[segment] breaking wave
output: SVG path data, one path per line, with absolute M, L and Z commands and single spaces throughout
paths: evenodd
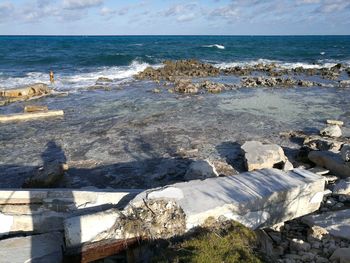
M 220 49 L 225 49 L 225 46 L 217 44 L 212 44 L 214 45 L 204 45 L 201 47 L 206 47 L 210 48 L 214 47 Z

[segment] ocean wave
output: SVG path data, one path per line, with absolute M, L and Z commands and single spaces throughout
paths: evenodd
M 95 84 L 97 79 L 100 77 L 104 77 L 112 79 L 116 83 L 123 83 L 132 80 L 132 76 L 143 70 L 150 65 L 147 63 L 137 61 L 133 61 L 129 66 L 124 66 L 102 67 L 98 68 L 94 71 L 77 73 L 78 72 L 70 73 L 65 73 L 55 72 L 55 79 L 54 88 L 58 90 L 73 90 L 90 86 Z M 11 77 L 4 75 L 0 75 L 0 87 L 5 88 L 16 88 L 22 86 L 40 82 L 41 83 L 50 84 L 49 79 L 49 73 L 37 72 L 30 72 L 21 77 Z
M 201 47 L 206 47 L 210 48 L 214 47 L 220 49 L 225 49 L 225 46 L 217 44 L 214 44 L 210 45 L 204 45 Z
M 263 59 L 259 59 L 257 60 L 244 61 L 234 62 L 226 62 L 214 63 L 214 66 L 224 69 L 227 68 L 239 66 L 242 67 L 254 66 L 258 64 L 270 64 L 274 63 L 275 64 L 279 67 L 285 69 L 292 69 L 300 67 L 307 69 L 313 68 L 317 69 L 324 68 L 329 68 L 334 66 L 338 63 L 341 63 L 347 66 L 349 66 L 350 65 L 350 61 L 342 61 L 322 60 L 318 60 L 317 63 L 295 62 L 286 62 L 275 60 Z

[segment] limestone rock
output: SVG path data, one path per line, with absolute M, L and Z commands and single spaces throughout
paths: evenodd
M 275 144 L 267 144 L 265 145 L 260 142 L 256 141 L 249 141 L 244 143 L 241 147 L 245 154 L 246 166 L 247 170 L 250 171 L 262 169 L 267 168 L 278 168 L 283 169 L 288 160 L 284 153 L 283 149 L 279 146 Z M 288 168 L 293 168 L 289 166 Z
M 350 261 L 350 248 L 338 248 L 332 255 L 330 258 L 330 260 L 341 263 L 349 263 Z
M 113 80 L 106 77 L 99 77 L 96 82 L 97 83 L 108 83 L 113 81 Z
M 326 123 L 330 125 L 334 125 L 343 126 L 344 124 L 344 122 L 343 121 L 335 120 L 327 120 Z
M 213 164 L 206 160 L 200 160 L 192 162 L 187 171 L 184 178 L 186 180 L 193 180 L 200 179 L 202 180 L 213 177 L 218 177 L 219 175 L 216 170 Z
M 63 250 L 64 246 L 62 233 L 57 232 L 50 233 L 31 236 L 10 238 L 0 241 L 0 262 L 9 262 L 18 263 L 27 262 L 44 263 L 48 262 L 53 263 L 61 263 L 63 260 Z
M 29 178 L 24 182 L 23 187 L 26 188 L 49 188 L 54 187 L 60 182 L 64 175 L 64 173 L 63 164 L 55 161 L 54 162 L 50 162 L 45 164 L 44 166 L 39 168 L 34 175 Z
M 330 137 L 337 138 L 342 136 L 342 132 L 340 127 L 337 125 L 330 125 L 320 131 L 320 135 Z
M 341 153 L 342 159 L 346 162 L 350 162 L 350 144 L 347 144 L 343 145 L 341 149 Z
M 332 191 L 334 195 L 335 194 L 340 195 L 340 194 L 345 195 L 350 195 L 350 177 L 346 179 L 338 181 L 333 187 Z
M 28 105 L 24 107 L 24 112 L 46 112 L 48 111 L 48 107 L 46 106 L 30 105 Z
M 343 178 L 350 177 L 350 166 L 345 163 L 340 156 L 340 154 L 337 154 L 333 152 L 327 151 L 311 151 L 308 156 L 309 160 L 316 164 L 317 165 L 325 168 L 329 170 L 330 170 L 331 173 L 335 175 Z
M 350 209 L 345 210 L 335 211 L 319 214 L 306 216 L 302 218 L 302 222 L 306 224 L 311 227 L 316 226 L 323 228 L 329 232 L 329 234 L 335 237 L 343 238 L 349 240 L 350 240 Z
M 329 151 L 327 150 L 335 151 L 339 151 L 341 148 L 343 144 L 348 142 L 348 140 L 344 138 L 338 138 L 322 137 L 318 135 L 312 135 L 304 138 L 304 140 L 303 144 L 308 147 L 314 150 Z
M 198 89 L 197 85 L 193 84 L 191 80 L 189 79 L 181 79 L 175 82 L 175 91 L 181 93 L 189 94 L 193 94 L 198 93 Z

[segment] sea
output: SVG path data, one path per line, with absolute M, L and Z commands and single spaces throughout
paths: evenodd
M 0 36 L 0 88 L 11 88 L 35 82 L 49 82 L 49 71 L 54 71 L 56 78 L 56 89 L 63 90 L 72 90 L 93 84 L 98 77 L 106 77 L 122 82 L 129 81 L 133 75 L 151 65 L 155 66 L 159 65 L 165 60 L 188 59 L 192 58 L 207 62 L 223 68 L 238 65 L 264 63 L 277 63 L 284 67 L 289 68 L 300 66 L 307 67 L 324 67 L 331 66 L 337 63 L 350 64 L 350 36 Z
M 69 169 L 60 187 L 77 188 L 129 189 L 134 188 L 145 189 L 182 181 L 191 160 L 200 159 L 227 163 L 239 172 L 244 171 L 240 147 L 245 141 L 254 140 L 281 145 L 291 162 L 300 147 L 300 141 L 279 136 L 281 132 L 296 130 L 317 134 L 325 125 L 326 119 L 336 119 L 344 121 L 343 133 L 350 135 L 350 93 L 348 88 L 339 88 L 338 80 L 331 81 L 316 76 L 326 86 L 281 88 L 277 87 L 238 88 L 215 94 L 201 93 L 192 95 L 169 92 L 170 86 L 145 80 L 136 80 L 132 77 L 149 66 L 159 67 L 164 60 L 195 59 L 223 68 L 240 65 L 253 65 L 259 63 L 275 63 L 282 67 L 289 68 L 299 67 L 312 68 L 330 67 L 338 63 L 349 66 L 350 60 L 350 36 L 0 36 L 0 89 L 10 89 L 39 82 L 46 83 L 58 92 L 53 95 L 34 100 L 13 103 L 0 107 L 0 115 L 22 113 L 26 105 L 45 105 L 51 110 L 64 110 L 64 117 L 0 124 L 0 188 L 18 188 L 39 167 L 51 161 L 67 162 Z M 208 79 L 216 82 L 238 85 L 241 77 L 219 75 Z M 110 90 L 90 88 L 100 76 L 112 79 Z M 49 79 L 50 70 L 55 73 L 55 83 L 51 85 Z M 341 78 L 350 79 L 344 71 Z M 292 78 L 302 78 L 299 74 Z M 156 87 L 160 92 L 152 92 Z

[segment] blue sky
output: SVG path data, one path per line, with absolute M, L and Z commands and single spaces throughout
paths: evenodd
M 164 0 L 133 0 L 129 1 L 107 0 L 0 0 L 0 34 L 21 34 L 66 35 L 130 35 L 157 34 L 161 35 L 182 34 L 270 35 L 307 34 L 350 34 L 350 0 L 208 0 L 186 1 Z

